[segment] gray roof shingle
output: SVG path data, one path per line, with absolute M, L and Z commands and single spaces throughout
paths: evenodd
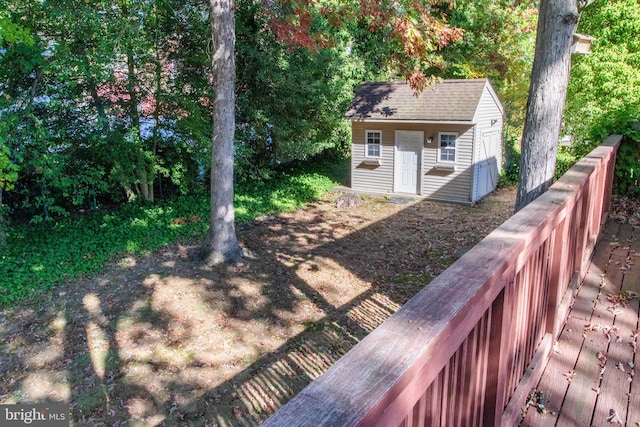
M 485 86 L 491 83 L 486 79 L 466 79 L 462 80 L 444 80 L 433 87 L 428 87 L 417 96 L 407 82 L 365 82 L 358 89 L 350 108 L 345 117 L 350 120 L 374 120 L 403 121 L 407 120 L 428 121 L 465 121 L 472 122 Z

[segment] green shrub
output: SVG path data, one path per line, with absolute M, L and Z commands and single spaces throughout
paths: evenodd
M 631 121 L 623 130 L 623 139 L 621 144 L 617 153 L 616 161 L 614 187 L 614 193 L 636 198 L 640 197 L 640 123 L 636 121 Z
M 516 186 L 518 183 L 520 170 L 520 150 L 514 147 L 515 148 L 511 148 L 510 161 L 506 162 L 498 184 L 501 187 L 509 187 Z M 561 147 L 558 152 L 556 162 L 556 166 L 554 178 L 556 180 L 563 176 L 577 161 L 578 159 L 567 150 Z
M 522 129 L 516 128 L 507 124 L 504 131 L 504 148 L 503 152 L 504 162 L 502 173 L 499 178 L 498 187 L 512 187 L 517 185 L 519 179 L 520 165 L 520 138 Z
M 615 177 L 613 191 L 617 194 L 635 198 L 640 197 L 640 121 L 633 119 L 634 115 L 626 111 L 613 113 L 600 123 L 596 124 L 591 130 L 592 135 L 590 139 L 573 147 L 573 152 L 578 156 L 584 156 L 610 135 L 622 135 L 623 139 L 616 155 Z
M 556 181 L 563 176 L 578 160 L 578 158 L 570 153 L 566 148 L 560 147 L 557 155 L 555 172 L 554 177 Z

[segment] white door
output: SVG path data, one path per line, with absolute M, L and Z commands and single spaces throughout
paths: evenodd
M 420 161 L 422 153 L 424 135 L 422 131 L 396 131 L 396 143 L 394 184 L 394 191 L 414 194 L 418 193 L 419 189 Z
M 478 198 L 482 197 L 494 190 L 496 188 L 499 175 L 498 164 L 498 133 L 490 133 L 482 135 L 481 157 L 484 159 L 479 163 L 478 186 Z

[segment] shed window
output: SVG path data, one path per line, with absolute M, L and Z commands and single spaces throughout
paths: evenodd
M 371 131 L 367 130 L 366 133 L 366 157 L 381 158 L 382 131 Z
M 458 133 L 440 133 L 439 136 L 438 159 L 439 162 L 456 162 L 457 154 L 457 147 Z

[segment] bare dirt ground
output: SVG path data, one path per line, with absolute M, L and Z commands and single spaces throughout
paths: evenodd
M 433 202 L 369 197 L 360 208 L 337 209 L 334 194 L 297 212 L 262 218 L 239 227 L 239 239 L 256 257 L 236 266 L 204 267 L 187 256 L 194 242 L 168 246 L 142 257 L 125 257 L 109 264 L 103 274 L 62 285 L 34 302 L 0 314 L 0 403 L 70 403 L 74 425 L 107 426 L 201 425 L 212 426 L 250 426 L 259 424 L 326 369 L 467 250 L 511 215 L 516 190 L 498 190 L 473 207 Z

